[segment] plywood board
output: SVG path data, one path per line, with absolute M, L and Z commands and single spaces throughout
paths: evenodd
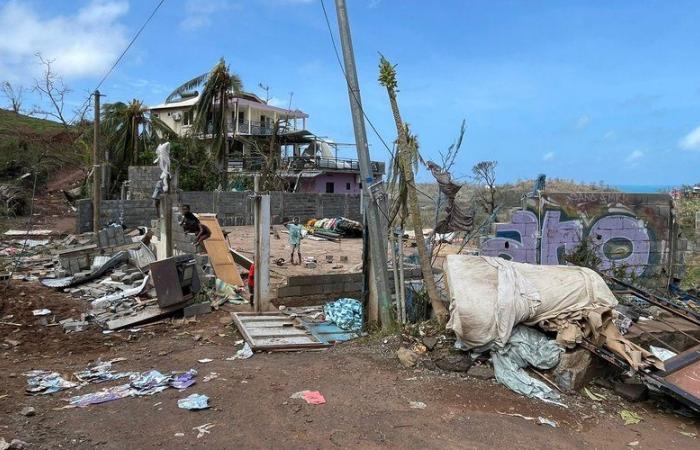
M 240 275 L 238 267 L 234 261 L 215 214 L 199 214 L 199 219 L 211 232 L 211 237 L 204 241 L 204 246 L 206 251 L 209 256 L 210 262 L 217 277 L 226 283 L 237 286 L 242 286 L 244 285 Z

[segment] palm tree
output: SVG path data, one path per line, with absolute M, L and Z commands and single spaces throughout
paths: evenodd
M 379 71 L 379 81 L 387 90 L 398 134 L 396 154 L 394 158 L 394 170 L 393 181 L 398 180 L 398 189 L 400 208 L 403 212 L 402 218 L 410 214 L 413 224 L 420 265 L 428 296 L 436 316 L 441 324 L 447 323 L 448 313 L 438 294 L 433 274 L 429 255 L 427 251 L 422 229 L 422 220 L 419 207 L 414 173 L 421 158 L 418 151 L 418 143 L 416 137 L 412 135 L 407 124 L 403 122 L 399 111 L 396 93 L 398 84 L 396 78 L 396 69 L 382 56 L 380 60 Z
M 227 168 L 227 126 L 226 103 L 230 96 L 242 91 L 242 83 L 238 75 L 231 72 L 223 57 L 217 64 L 208 72 L 192 79 L 180 86 L 167 98 L 166 102 L 172 101 L 179 96 L 203 86 L 203 89 L 194 110 L 193 132 L 198 135 L 203 135 L 211 138 L 211 151 L 216 157 L 225 182 L 225 175 Z
M 129 165 L 143 163 L 151 163 L 145 157 L 145 150 L 156 142 L 159 136 L 170 137 L 175 136 L 174 131 L 158 118 L 148 113 L 142 101 L 134 99 L 129 103 L 118 102 L 104 105 L 101 114 L 101 133 L 109 152 L 109 175 L 106 183 L 111 193 L 127 175 Z

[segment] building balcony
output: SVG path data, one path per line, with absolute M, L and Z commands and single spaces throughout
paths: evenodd
M 235 132 L 240 135 L 263 136 L 269 136 L 273 134 L 274 130 L 274 124 L 271 122 L 249 121 L 239 121 L 238 123 L 232 122 L 227 122 L 227 129 L 230 132 Z M 281 123 L 276 133 L 281 134 L 300 130 L 292 121 L 287 123 Z
M 330 158 L 303 156 L 297 156 L 295 157 L 283 157 L 280 162 L 279 170 L 288 172 L 293 174 L 306 170 L 333 172 L 360 173 L 359 160 L 340 158 Z M 263 158 L 258 156 L 249 156 L 235 157 L 229 158 L 229 172 L 256 172 L 262 170 L 263 162 Z M 385 175 L 385 162 L 371 161 L 371 167 L 374 175 Z

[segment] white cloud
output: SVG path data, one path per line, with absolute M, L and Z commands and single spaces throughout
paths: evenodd
M 127 44 L 126 29 L 119 21 L 129 10 L 128 2 L 121 0 L 95 0 L 71 15 L 60 15 L 52 17 L 42 17 L 41 10 L 28 3 L 12 0 L 0 6 L 0 73 L 8 74 L 16 80 L 25 81 L 29 77 L 37 75 L 41 69 L 34 54 L 41 53 L 45 58 L 54 60 L 53 68 L 56 73 L 66 78 L 71 78 L 100 75 L 105 72 Z
M 606 140 L 611 140 L 615 138 L 616 137 L 616 133 L 614 131 L 610 130 L 603 135 L 603 139 Z
M 696 151 L 700 151 L 700 126 L 698 126 L 682 138 L 679 142 L 679 147 L 684 150 Z
M 186 17 L 181 21 L 180 26 L 186 30 L 191 31 L 203 28 L 212 24 L 212 19 L 217 15 L 225 11 L 237 8 L 241 5 L 224 0 L 209 0 L 205 1 L 197 0 L 189 0 L 185 3 L 184 12 Z
M 576 129 L 580 130 L 586 128 L 589 124 L 591 120 L 590 116 L 584 114 L 577 119 L 575 126 Z
M 555 156 L 555 152 L 551 151 L 546 153 L 545 153 L 542 158 L 543 161 L 549 161 L 553 160 Z
M 625 162 L 626 162 L 633 165 L 637 163 L 640 159 L 644 157 L 645 153 L 643 151 L 639 150 L 634 150 L 625 158 Z

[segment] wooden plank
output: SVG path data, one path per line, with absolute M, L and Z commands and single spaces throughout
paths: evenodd
M 237 286 L 242 286 L 244 285 L 237 266 L 230 251 L 215 214 L 200 214 L 199 219 L 211 232 L 211 236 L 203 242 L 206 251 L 209 256 L 210 262 L 217 277 L 226 283 Z
M 293 327 L 284 328 L 278 327 L 256 328 L 247 327 L 247 330 L 249 335 L 256 340 L 261 337 L 290 336 L 313 336 L 309 332 L 302 329 L 298 329 Z

